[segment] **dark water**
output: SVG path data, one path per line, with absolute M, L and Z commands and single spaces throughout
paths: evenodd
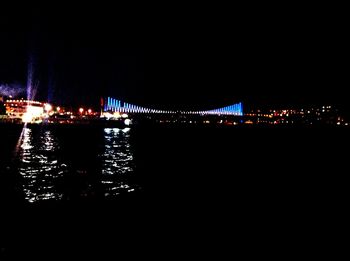
M 287 251 L 310 250 L 313 241 L 322 244 L 335 237 L 334 231 L 341 231 L 345 220 L 348 195 L 348 156 L 346 152 L 349 147 L 348 129 L 328 128 L 224 128 L 176 126 L 136 126 L 130 129 L 107 129 L 83 126 L 79 127 L 29 128 L 24 130 L 20 139 L 21 129 L 2 126 L 0 130 L 2 139 L 0 155 L 2 212 L 3 226 L 8 228 L 3 234 L 3 254 L 16 255 L 18 249 L 25 253 L 45 256 L 72 251 L 78 256 L 92 252 L 114 257 L 126 250 L 130 253 L 151 244 L 143 254 L 157 255 L 160 249 L 173 253 L 210 251 L 214 245 L 219 244 L 219 253 L 225 253 L 234 245 L 243 249 L 264 244 L 268 246 L 258 250 L 275 253 L 276 248 Z M 197 249 L 193 242 L 200 243 Z M 343 244 L 337 241 L 339 247 Z
M 12 176 L 11 179 L 17 179 L 17 183 L 9 184 L 17 194 L 17 198 L 22 191 L 22 200 L 29 203 L 49 201 L 88 200 L 107 200 L 122 194 L 129 193 L 139 190 L 138 184 L 134 184 L 132 179 L 134 167 L 133 154 L 130 143 L 130 129 L 106 128 L 59 128 L 34 126 L 21 129 L 11 128 L 3 131 L 2 136 L 5 142 L 0 164 L 3 175 Z M 5 195 L 11 201 L 11 194 Z

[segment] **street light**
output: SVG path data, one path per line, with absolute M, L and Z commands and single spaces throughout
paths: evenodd
M 45 104 L 44 107 L 45 111 L 48 112 L 52 110 L 52 105 L 48 104 Z
M 88 113 L 91 114 L 92 112 L 92 110 L 90 109 L 88 109 Z
M 82 114 L 84 111 L 84 109 L 82 108 L 79 109 L 80 114 Z

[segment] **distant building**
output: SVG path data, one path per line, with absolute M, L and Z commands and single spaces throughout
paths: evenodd
M 36 101 L 32 101 L 21 99 L 19 100 L 6 100 L 4 104 L 5 106 L 7 116 L 11 119 L 17 120 L 21 120 L 24 122 L 33 122 L 42 120 L 42 119 L 44 112 L 44 104 L 40 102 Z
M 274 109 L 258 110 L 253 110 L 245 114 L 246 120 L 255 124 L 260 124 L 271 125 L 269 124 L 278 125 L 347 125 L 344 119 L 339 113 L 338 109 L 333 106 L 329 105 L 325 105 L 323 106 L 319 106 L 299 108 Z

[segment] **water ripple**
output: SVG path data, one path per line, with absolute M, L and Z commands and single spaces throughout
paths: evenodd
M 129 140 L 130 139 L 129 128 L 121 130 L 117 128 L 105 128 L 104 131 L 104 136 L 105 144 L 103 153 L 101 154 L 102 164 L 102 175 L 101 182 L 104 188 L 105 194 L 104 192 L 105 197 L 113 197 L 118 195 L 124 193 L 135 191 L 136 186 L 128 183 L 129 178 L 132 174 L 134 169 L 133 162 L 133 157 Z
M 57 179 L 62 179 L 66 171 L 63 164 L 60 163 L 55 157 L 59 148 L 59 143 L 50 130 L 45 131 L 39 135 L 34 135 L 33 130 L 29 128 L 25 128 L 23 134 L 23 139 L 21 147 L 19 172 L 23 177 L 23 190 L 27 201 L 32 202 L 51 199 L 58 200 L 62 198 L 62 193 L 59 193 L 56 188 Z
M 130 129 L 105 128 L 103 132 L 103 141 L 98 152 L 92 151 L 87 153 L 98 153 L 99 162 L 95 172 L 89 173 L 82 165 L 82 169 L 76 169 L 72 167 L 72 163 L 80 156 L 74 154 L 72 158 L 67 159 L 63 161 L 62 154 L 65 154 L 65 150 L 61 148 L 62 143 L 68 136 L 63 136 L 59 139 L 55 131 L 42 129 L 40 130 L 27 127 L 24 128 L 18 154 L 19 158 L 19 172 L 23 179 L 22 183 L 25 199 L 29 202 L 33 202 L 45 200 L 69 200 L 73 198 L 84 198 L 95 197 L 100 195 L 104 198 L 112 198 L 118 195 L 136 191 L 140 188 L 132 182 L 134 170 L 134 159 L 130 142 Z

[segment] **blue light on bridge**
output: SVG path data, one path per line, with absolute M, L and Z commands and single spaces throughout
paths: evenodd
M 127 103 L 110 97 L 107 97 L 104 101 L 103 107 L 103 111 L 115 112 L 148 113 L 155 113 L 159 114 L 163 113 L 172 114 L 178 113 L 183 114 L 187 114 L 210 115 L 228 115 L 243 116 L 243 105 L 241 102 L 239 103 L 211 110 L 203 111 L 172 111 L 160 110 L 148 108 L 141 107 L 136 105 Z

